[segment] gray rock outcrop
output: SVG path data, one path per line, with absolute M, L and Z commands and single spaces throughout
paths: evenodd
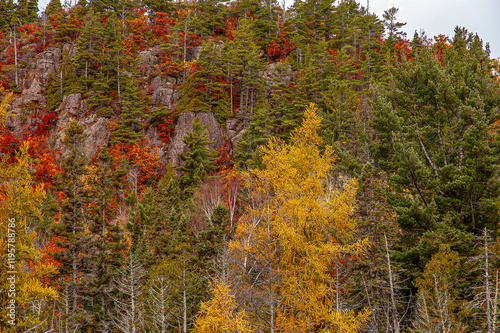
M 163 106 L 169 109 L 174 109 L 176 105 L 176 100 L 178 95 L 174 87 L 176 83 L 176 79 L 172 77 L 157 76 L 152 79 L 150 87 L 153 92 L 151 98 L 151 103 L 157 105 Z
M 62 56 L 61 48 L 50 48 L 39 54 L 35 58 L 27 62 L 27 66 L 25 70 L 26 74 L 23 85 L 26 87 L 30 87 L 32 85 L 33 81 L 37 80 L 42 86 L 46 85 L 48 76 L 52 73 L 56 72 L 57 68 L 59 67 Z
M 139 61 L 138 68 L 141 74 L 145 76 L 148 76 L 157 71 L 158 71 L 159 60 L 158 59 L 160 52 L 159 48 L 155 47 L 147 50 L 141 51 L 139 54 Z
M 60 109 L 69 113 L 75 116 L 78 116 L 82 110 L 82 98 L 81 93 L 76 93 L 78 94 L 73 94 L 67 95 L 63 97 L 63 100 L 60 106 Z
M 268 64 L 266 69 L 258 74 L 265 80 L 266 87 L 271 88 L 275 85 L 282 83 L 290 83 L 293 77 L 293 72 L 292 68 L 288 63 L 280 62 Z
M 79 123 L 84 129 L 86 136 L 84 143 L 84 153 L 87 159 L 91 159 L 93 157 L 98 154 L 102 146 L 108 143 L 111 133 L 108 128 L 109 120 L 101 117 L 92 116 L 87 118 L 82 119 Z
M 174 132 L 174 136 L 168 150 L 168 158 L 173 167 L 178 167 L 181 165 L 181 161 L 177 154 L 182 153 L 186 153 L 187 147 L 183 141 L 188 132 L 192 132 L 194 120 L 197 117 L 202 125 L 206 127 L 207 135 L 208 140 L 214 142 L 208 146 L 213 149 L 217 149 L 223 145 L 224 139 L 222 130 L 213 114 L 209 112 L 199 112 L 195 113 L 187 112 L 182 114 L 179 118 Z

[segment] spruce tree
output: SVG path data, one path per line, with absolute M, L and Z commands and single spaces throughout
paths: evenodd
M 19 0 L 16 5 L 15 18 L 19 20 L 23 24 L 34 22 L 38 19 L 38 0 Z
M 80 33 L 76 43 L 75 60 L 75 68 L 78 80 L 82 90 L 82 93 L 87 93 L 92 86 L 92 84 L 97 76 L 96 69 L 99 62 L 98 59 L 98 54 L 102 37 L 102 27 L 97 16 L 91 11 L 85 15 Z
M 62 8 L 60 0 L 51 0 L 47 6 L 45 10 L 45 14 L 48 16 L 53 15 L 62 10 Z
M 187 216 L 181 204 L 181 200 L 179 184 L 175 178 L 163 177 L 160 181 L 156 192 L 149 188 L 144 192 L 142 197 L 138 202 L 136 215 L 135 219 L 139 220 L 143 231 L 140 236 L 138 251 L 143 258 L 144 263 L 147 268 L 155 266 L 161 261 L 170 258 L 174 258 L 178 255 L 182 248 L 190 246 L 192 236 L 186 227 Z
M 186 154 L 180 153 L 179 156 L 184 165 L 176 169 L 184 173 L 180 178 L 180 183 L 183 189 L 185 196 L 191 196 L 193 192 L 194 188 L 202 179 L 199 179 L 199 176 L 205 173 L 209 174 L 217 169 L 215 164 L 216 160 L 215 158 L 216 154 L 214 150 L 207 147 L 208 145 L 214 143 L 207 140 L 205 127 L 203 129 L 198 118 L 195 118 L 193 125 L 193 131 L 187 134 L 183 141 L 186 145 L 188 150 Z
M 272 135 L 272 130 L 273 128 L 271 111 L 269 106 L 264 105 L 263 107 L 257 109 L 250 123 L 250 126 L 246 129 L 241 138 L 237 143 L 237 151 L 235 155 L 236 160 L 238 161 L 237 164 L 240 169 L 248 170 L 251 168 L 262 167 L 261 155 L 259 149 L 260 146 L 267 144 Z
M 228 242 L 231 236 L 231 229 L 228 218 L 228 208 L 220 204 L 214 208 L 211 218 L 207 223 L 207 229 L 199 233 L 197 238 L 197 252 L 200 259 L 209 270 L 213 270 L 215 263 L 215 259 L 224 245 Z
M 7 29 L 11 27 L 11 22 L 12 20 L 14 15 L 15 5 L 13 0 L 8 0 L 4 1 L 0 1 L 0 12 L 3 13 L 0 17 L 0 29 Z
M 144 101 L 141 97 L 138 89 L 136 80 L 133 76 L 129 78 L 124 78 L 125 82 L 123 82 L 122 88 L 123 88 L 120 100 L 121 110 L 120 118 L 121 118 L 120 123 L 112 135 L 111 143 L 121 142 L 126 143 L 134 143 L 140 140 L 142 137 L 141 131 L 143 126 L 141 121 L 145 116 L 146 105 Z
M 61 277 L 59 284 L 66 290 L 68 305 L 65 309 L 60 309 L 64 314 L 67 327 L 79 327 L 86 316 L 82 303 L 82 290 L 88 278 L 88 263 L 85 259 L 89 249 L 88 244 L 90 236 L 87 232 L 82 208 L 85 203 L 86 191 L 81 178 L 86 174 L 85 165 L 85 157 L 83 153 L 84 130 L 74 120 L 66 130 L 63 142 L 69 154 L 61 162 L 61 172 L 56 179 L 54 188 L 62 194 L 62 199 L 60 203 L 60 220 L 53 225 L 53 233 L 57 244 L 62 250 L 54 255 L 57 260 L 63 264 L 60 268 Z
M 498 205 L 499 185 L 496 175 L 500 150 L 498 143 L 499 135 L 495 127 L 500 101 L 498 94 L 498 82 L 492 79 L 487 66 L 489 59 L 480 39 L 462 29 L 457 28 L 453 42 L 443 50 L 442 59 L 437 58 L 431 49 L 423 45 L 414 49 L 411 61 L 404 60 L 400 66 L 392 71 L 390 88 L 374 91 L 374 116 L 373 123 L 378 139 L 372 146 L 372 151 L 380 167 L 388 172 L 393 191 L 388 197 L 389 202 L 398 214 L 398 223 L 404 231 L 403 245 L 399 258 L 411 268 L 417 270 L 425 264 L 442 243 L 449 244 L 455 250 L 462 254 L 470 253 L 472 237 L 485 227 L 495 229 L 498 219 Z
M 87 259 L 91 264 L 90 271 L 91 275 L 86 290 L 86 299 L 91 300 L 84 305 L 92 315 L 92 322 L 88 325 L 95 330 L 103 332 L 109 328 L 111 321 L 109 314 L 113 307 L 112 301 L 108 294 L 112 289 L 112 279 L 116 274 L 121 264 L 122 253 L 125 249 L 122 229 L 116 221 L 116 217 L 118 210 L 118 197 L 121 174 L 111 169 L 111 158 L 105 144 L 101 149 L 96 162 L 88 176 L 88 200 L 89 207 L 86 214 L 89 224 L 88 228 L 92 238 L 89 244 L 91 248 Z

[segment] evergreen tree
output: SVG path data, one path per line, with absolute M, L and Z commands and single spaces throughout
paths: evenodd
M 260 146 L 267 144 L 272 135 L 272 129 L 273 129 L 271 121 L 272 117 L 270 107 L 268 106 L 264 106 L 257 109 L 250 123 L 250 126 L 246 129 L 241 138 L 237 143 L 237 151 L 235 155 L 236 160 L 238 161 L 237 164 L 240 169 L 248 170 L 250 168 L 256 168 L 261 167 L 261 155 L 259 151 Z
M 257 38 L 254 30 L 255 26 L 253 22 L 242 18 L 239 22 L 239 30 L 234 33 L 234 38 L 223 43 L 206 43 L 200 54 L 199 64 L 202 69 L 193 74 L 180 88 L 181 101 L 178 107 L 179 112 L 186 111 L 190 112 L 203 111 L 209 111 L 216 112 L 220 123 L 231 116 L 235 112 L 242 114 L 248 113 L 252 114 L 262 87 L 262 80 L 258 74 L 266 68 L 262 60 L 262 53 L 257 44 Z
M 120 119 L 120 123 L 114 132 L 112 132 L 113 138 L 111 139 L 111 143 L 121 142 L 126 143 L 134 143 L 140 140 L 142 137 L 141 131 L 143 126 L 141 120 L 144 119 L 145 115 L 146 104 L 142 98 L 138 89 L 136 80 L 133 76 L 129 78 L 124 78 L 120 100 L 121 110 Z
M 385 21 L 384 24 L 388 34 L 387 43 L 394 43 L 402 40 L 406 37 L 406 33 L 400 30 L 406 23 L 397 22 L 396 15 L 399 9 L 393 7 L 388 10 L 384 11 L 383 17 Z
M 34 22 L 38 19 L 38 0 L 18 0 L 16 5 L 15 18 L 19 20 L 23 24 Z
M 91 264 L 91 275 L 86 288 L 86 299 L 93 300 L 86 303 L 85 307 L 92 313 L 92 328 L 101 332 L 107 331 L 112 323 L 108 312 L 112 312 L 113 304 L 108 294 L 112 288 L 112 279 L 116 274 L 121 264 L 122 256 L 121 254 L 125 249 L 121 227 L 114 220 L 118 210 L 117 195 L 119 191 L 119 184 L 121 176 L 120 172 L 111 170 L 111 159 L 107 147 L 103 146 L 97 158 L 97 163 L 89 173 L 87 184 L 88 188 L 89 206 L 86 216 L 89 222 L 89 231 L 92 237 L 90 244 L 91 248 L 87 259 Z
M 146 267 L 153 267 L 161 261 L 170 258 L 174 258 L 181 253 L 184 248 L 189 248 L 192 241 L 192 236 L 186 226 L 187 217 L 181 205 L 181 201 L 179 184 L 175 178 L 164 177 L 160 180 L 156 194 L 150 187 L 145 191 L 137 206 L 137 215 L 135 218 L 139 220 L 143 230 L 139 243 L 143 246 L 142 251 L 138 252 L 143 256 Z
M 258 38 L 255 32 L 255 23 L 243 18 L 239 20 L 239 28 L 232 41 L 228 41 L 221 53 L 221 64 L 225 64 L 225 70 L 228 74 L 228 78 L 231 84 L 229 93 L 231 98 L 231 110 L 235 110 L 235 102 L 231 96 L 233 96 L 235 89 L 234 85 L 239 81 L 239 90 L 238 113 L 248 113 L 252 114 L 254 107 L 257 103 L 258 94 L 262 87 L 262 79 L 258 74 L 265 69 L 265 65 L 262 60 L 262 51 L 258 49 L 257 42 Z
M 398 214 L 398 223 L 405 232 L 399 259 L 404 261 L 408 268 L 417 269 L 427 262 L 441 243 L 449 244 L 452 248 L 462 254 L 470 253 L 472 236 L 484 227 L 494 228 L 498 220 L 498 205 L 499 185 L 495 175 L 498 164 L 498 133 L 495 128 L 500 98 L 496 92 L 499 84 L 492 79 L 487 67 L 488 57 L 480 39 L 462 29 L 457 29 L 452 44 L 443 50 L 442 60 L 436 57 L 432 50 L 424 46 L 414 50 L 413 60 L 404 61 L 391 75 L 391 89 L 376 91 L 373 105 L 374 115 L 373 125 L 379 140 L 372 145 L 374 155 L 381 168 L 388 172 L 393 192 L 389 194 L 389 202 Z
M 229 0 L 218 1 L 216 0 L 201 0 L 196 3 L 196 11 L 191 21 L 191 24 L 198 35 L 207 36 L 220 34 L 224 29 L 224 21 L 227 16 L 227 4 Z
M 62 8 L 60 0 L 51 0 L 47 6 L 45 10 L 45 14 L 48 16 L 54 15 L 55 14 L 62 10 Z
M 79 34 L 79 29 L 75 23 L 78 22 L 79 13 L 77 7 L 73 7 L 68 11 L 60 11 L 55 14 L 57 24 L 55 28 L 55 32 L 53 36 L 54 42 L 58 44 L 60 43 L 65 44 L 71 43 L 75 41 Z
M 54 73 L 50 73 L 47 78 L 46 91 L 47 102 L 46 109 L 49 112 L 54 110 L 59 106 L 61 102 L 59 84 L 58 79 Z
M 147 284 L 148 293 L 146 297 L 149 304 L 147 310 L 147 319 L 153 327 L 162 327 L 165 331 L 166 327 L 181 328 L 184 333 L 192 324 L 200 298 L 203 294 L 203 266 L 198 258 L 194 243 L 195 237 L 187 225 L 187 217 L 181 201 L 179 184 L 173 175 L 166 175 L 160 180 L 156 194 L 150 187 L 146 190 L 137 206 L 136 219 L 140 221 L 142 231 L 139 242 L 143 246 L 137 246 L 136 255 L 144 261 L 145 265 L 151 272 Z
M 75 65 L 76 76 L 82 93 L 88 95 L 93 84 L 100 74 L 97 69 L 100 64 L 99 57 L 99 51 L 102 47 L 103 31 L 100 19 L 93 11 L 89 11 L 83 19 L 84 23 L 82 25 L 79 36 L 76 43 L 76 48 L 74 61 Z
M 311 40 L 319 41 L 327 35 L 326 30 L 330 26 L 326 22 L 329 17 L 331 17 L 335 9 L 332 2 L 327 0 L 310 0 L 306 1 L 295 1 L 293 5 L 290 9 L 292 16 L 290 23 L 296 26 L 295 34 L 300 36 L 299 40 L 310 42 Z
M 204 264 L 206 266 L 213 269 L 214 264 L 214 259 L 221 249 L 230 239 L 231 233 L 228 217 L 228 209 L 220 204 L 214 208 L 211 218 L 206 225 L 208 225 L 206 230 L 199 233 L 197 239 L 197 252 L 200 259 Z
M 61 278 L 59 283 L 66 291 L 68 306 L 60 311 L 64 313 L 65 326 L 73 330 L 85 323 L 86 314 L 82 306 L 82 289 L 88 277 L 88 264 L 85 260 L 88 250 L 88 244 L 90 237 L 87 232 L 82 209 L 85 202 L 85 188 L 81 177 L 86 174 L 85 167 L 85 157 L 83 153 L 84 130 L 74 120 L 66 130 L 63 142 L 68 151 L 68 155 L 61 161 L 61 172 L 58 176 L 55 183 L 55 189 L 63 195 L 60 204 L 60 220 L 52 226 L 57 245 L 63 250 L 54 255 L 57 260 L 63 264 L 60 268 Z
M 0 12 L 3 13 L 0 17 L 0 28 L 1 30 L 10 28 L 12 19 L 13 19 L 14 15 L 15 5 L 13 0 L 6 0 L 0 2 Z
M 193 125 L 193 131 L 187 134 L 183 141 L 186 145 L 188 150 L 186 154 L 180 153 L 179 156 L 184 165 L 176 169 L 184 173 L 180 178 L 180 183 L 186 196 L 192 195 L 193 189 L 201 180 L 199 176 L 204 173 L 210 173 L 216 170 L 215 160 L 216 152 L 206 146 L 214 142 L 208 141 L 205 130 L 201 125 L 199 119 L 195 118 Z
M 203 97 L 204 97 L 201 91 L 201 80 L 197 73 L 193 73 L 181 84 L 177 90 L 180 97 L 180 100 L 176 108 L 176 112 L 180 113 L 187 112 L 205 112 L 211 110 Z

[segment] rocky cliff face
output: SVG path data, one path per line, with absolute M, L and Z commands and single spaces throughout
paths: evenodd
M 46 107 L 47 99 L 45 94 L 48 77 L 51 73 L 56 73 L 63 60 L 64 54 L 72 55 L 74 47 L 70 45 L 65 45 L 64 49 L 54 47 L 37 54 L 30 54 L 26 59 L 26 66 L 18 72 L 21 84 L 11 103 L 10 115 L 5 124 L 16 131 L 33 122 L 35 116 L 39 116 L 40 108 Z M 216 149 L 221 147 L 226 140 L 231 149 L 235 152 L 237 141 L 241 136 L 248 121 L 237 117 L 226 120 L 222 127 L 211 112 L 186 112 L 179 116 L 176 124 L 172 141 L 168 146 L 162 141 L 155 126 L 145 126 L 144 135 L 149 145 L 155 148 L 160 159 L 165 163 L 171 163 L 175 168 L 181 164 L 177 154 L 186 152 L 186 146 L 183 141 L 186 135 L 193 130 L 193 120 L 197 117 L 206 129 L 208 139 L 213 142 L 209 147 Z M 62 102 L 56 110 L 57 121 L 50 134 L 51 138 L 55 139 L 55 148 L 59 150 L 65 155 L 65 148 L 62 142 L 67 127 L 74 120 L 84 128 L 86 136 L 84 143 L 84 153 L 89 160 L 96 155 L 102 145 L 109 142 L 111 135 L 111 119 L 100 117 L 90 111 L 86 101 L 80 93 L 63 96 Z M 171 110 L 175 109 L 179 98 L 176 88 L 181 83 L 175 78 L 158 74 L 158 69 L 160 49 L 155 48 L 143 51 L 139 55 L 138 72 L 142 77 L 142 81 L 150 92 L 149 104 L 151 109 L 165 107 Z M 271 64 L 261 75 L 267 83 L 270 88 L 278 82 L 286 82 L 290 80 L 292 74 L 289 65 L 281 65 Z M 200 55 L 200 47 L 189 49 L 187 54 L 188 60 L 196 60 Z

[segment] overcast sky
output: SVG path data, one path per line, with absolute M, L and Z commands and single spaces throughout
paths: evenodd
M 428 37 L 432 37 L 441 34 L 453 37 L 454 29 L 457 25 L 467 28 L 471 32 L 477 33 L 484 42 L 489 42 L 492 58 L 500 58 L 500 0 L 369 0 L 370 6 L 370 12 L 374 12 L 381 18 L 384 11 L 394 6 L 400 10 L 397 15 L 398 21 L 408 23 L 403 29 L 408 35 L 407 37 L 411 39 L 415 31 L 419 32 L 423 29 Z M 42 11 L 50 0 L 39 0 L 39 6 Z M 367 7 L 367 0 L 361 0 L 360 5 Z M 287 5 L 291 4 L 294 0 L 287 0 Z M 64 4 L 64 0 L 60 1 Z
M 467 28 L 471 32 L 477 33 L 484 43 L 490 43 L 491 57 L 496 58 L 500 57 L 500 0 L 370 0 L 370 12 L 375 12 L 380 18 L 386 9 L 393 7 L 400 8 L 397 15 L 398 21 L 408 23 L 403 29 L 408 35 L 407 37 L 411 39 L 415 31 L 419 32 L 423 30 L 429 38 L 441 34 L 453 37 L 456 25 Z M 366 6 L 366 0 L 361 0 L 361 5 Z

